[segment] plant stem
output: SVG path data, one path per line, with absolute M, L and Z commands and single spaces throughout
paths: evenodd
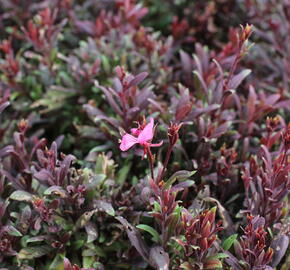
M 164 176 L 165 172 L 166 169 L 171 155 L 172 149 L 173 151 L 173 147 L 171 144 L 168 148 L 166 155 L 166 156 L 162 170 L 162 171 L 159 176 L 158 178 L 158 182 L 160 182 Z
M 154 158 L 150 149 L 150 147 L 147 148 L 148 156 L 149 164 L 150 166 L 151 176 L 154 182 Z

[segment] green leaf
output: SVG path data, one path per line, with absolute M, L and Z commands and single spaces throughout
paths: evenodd
M 64 256 L 61 254 L 57 254 L 50 265 L 48 269 L 49 270 L 64 270 L 64 258 L 63 260 Z
M 103 68 L 107 74 L 108 73 L 109 73 L 111 68 L 110 67 L 110 62 L 108 57 L 102 54 L 101 57 L 101 61 Z
M 60 80 L 58 80 L 60 83 L 65 82 L 65 85 L 71 85 L 72 83 L 72 79 L 67 73 L 63 71 L 59 71 L 58 75 Z
M 84 214 L 80 216 L 76 223 L 74 230 L 76 230 L 85 226 L 90 220 L 94 213 L 96 213 L 97 210 L 91 210 L 93 211 L 88 211 L 84 213 Z
M 107 240 L 105 234 L 102 232 L 100 232 L 100 237 L 99 235 L 98 241 L 99 243 L 103 243 Z
M 228 254 L 224 253 L 218 253 L 212 256 L 208 257 L 208 259 L 222 259 L 227 258 L 230 256 Z
M 31 108 L 45 107 L 45 109 L 41 110 L 41 113 L 46 113 L 63 107 L 65 102 L 67 102 L 67 99 L 72 97 L 76 94 L 76 90 L 74 89 L 69 89 L 58 86 L 51 86 L 49 90 L 43 95 L 41 99 L 37 99 L 31 106 Z
M 131 168 L 132 163 L 128 163 L 130 164 L 125 164 L 119 171 L 116 178 L 116 182 L 120 185 L 122 185 L 124 183 Z
M 238 236 L 238 234 L 234 234 L 230 236 L 222 243 L 222 248 L 225 250 L 229 250 L 233 244 L 236 240 Z
M 10 196 L 10 199 L 20 201 L 25 201 L 29 202 L 32 201 L 33 197 L 33 195 L 25 191 L 19 190 L 18 191 L 14 191 Z
M 107 176 L 104 174 L 93 174 L 90 178 L 88 184 L 88 188 L 91 189 L 96 189 L 103 183 Z
M 44 195 L 51 195 L 51 194 L 60 196 L 61 198 L 65 198 L 67 196 L 66 193 L 66 192 L 62 187 L 58 186 L 52 186 L 50 187 L 44 191 Z
M 90 243 L 97 239 L 98 235 L 97 229 L 95 224 L 93 222 L 89 222 L 85 227 L 87 235 L 87 243 Z
M 20 237 L 22 236 L 21 232 L 20 232 L 15 228 L 12 226 L 8 226 L 8 227 L 7 231 L 9 235 L 13 236 Z
M 183 181 L 187 180 L 190 177 L 196 173 L 196 171 L 191 171 L 181 170 L 176 172 L 166 181 L 166 182 L 164 186 L 165 188 L 169 188 L 176 180 Z
M 136 226 L 137 228 L 145 231 L 151 234 L 152 238 L 154 242 L 161 243 L 161 239 L 157 231 L 153 228 L 152 227 L 145 224 L 140 224 Z
M 29 238 L 26 240 L 26 245 L 28 243 L 39 242 L 43 241 L 47 238 L 45 236 L 41 235 L 39 236 L 37 236 Z
M 94 248 L 92 249 L 87 249 L 83 250 L 82 255 L 84 257 L 89 257 L 97 255 L 97 256 L 102 257 L 106 257 L 106 255 L 102 248 L 98 247 L 99 246 L 94 246 Z
M 188 263 L 190 262 L 186 262 L 182 263 L 179 267 L 182 269 L 191 270 L 192 268 L 190 264 Z
M 155 201 L 154 201 L 153 205 L 154 203 L 154 211 L 156 212 L 160 212 L 161 211 L 161 207 L 159 203 Z
M 105 145 L 100 145 L 95 147 L 90 150 L 90 153 L 97 152 L 104 152 L 108 150 L 108 148 L 109 150 L 112 144 L 103 144 Z
M 95 260 L 95 257 L 91 256 L 93 257 L 85 256 L 83 256 L 83 267 L 87 268 L 85 269 L 90 268 L 90 270 Z
M 80 239 L 76 241 L 74 241 L 73 246 L 74 249 L 77 250 L 81 248 L 83 248 L 84 244 L 85 244 L 85 240 L 81 239 Z
M 41 257 L 51 252 L 51 248 L 49 246 L 45 245 L 46 246 L 33 247 L 29 247 L 21 249 L 17 256 L 19 260 L 30 260 Z
M 96 161 L 95 172 L 97 174 L 104 174 L 104 170 L 103 166 L 104 162 L 108 161 L 107 160 L 106 158 L 103 154 L 99 154 Z
M 248 265 L 248 263 L 242 260 L 237 261 L 239 262 L 239 264 L 245 267 L 249 266 Z
M 97 200 L 96 203 L 96 207 L 99 211 L 103 211 L 107 213 L 108 215 L 115 216 L 115 212 L 114 209 L 110 203 L 100 200 Z
M 57 215 L 54 218 L 55 223 L 61 227 L 63 229 L 67 231 L 67 230 L 71 230 L 73 228 L 74 224 L 70 222 L 70 220 L 64 218 Z

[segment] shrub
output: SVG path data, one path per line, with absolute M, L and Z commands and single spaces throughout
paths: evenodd
M 238 270 L 289 269 L 289 204 L 290 138 L 289 47 L 290 7 L 288 1 L 252 0 L 243 1 L 205 0 L 153 1 L 121 0 L 103 1 L 45 0 L 2 0 L 0 6 L 0 144 L 0 269 L 44 270 L 115 269 L 229 269 Z

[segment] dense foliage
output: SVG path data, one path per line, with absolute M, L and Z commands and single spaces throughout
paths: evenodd
M 254 270 L 289 269 L 290 263 L 289 245 L 290 129 L 290 0 L 49 0 L 0 0 L 0 244 L 0 270 L 153 269 L 184 269 L 189 270 L 210 269 Z

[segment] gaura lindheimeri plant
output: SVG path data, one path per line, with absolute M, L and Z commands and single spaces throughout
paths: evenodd
M 253 215 L 260 215 L 264 218 L 266 226 L 272 226 L 276 224 L 289 215 L 288 203 L 285 199 L 289 193 L 290 180 L 289 175 L 290 167 L 288 154 L 289 156 L 290 127 L 288 124 L 283 130 L 279 129 L 280 122 L 284 120 L 277 118 L 268 118 L 266 122 L 267 133 L 262 139 L 262 144 L 258 156 L 262 162 L 261 161 L 261 166 L 258 159 L 254 156 L 250 157 L 250 162 L 246 162 L 242 172 L 242 178 L 244 183 L 246 195 L 245 204 L 248 209 L 246 210 Z M 276 151 L 272 148 L 280 143 L 279 147 Z
M 0 270 L 106 270 L 134 269 L 143 270 L 214 270 L 284 270 L 289 268 L 289 214 L 290 128 L 289 124 L 290 86 L 290 6 L 288 0 L 216 0 L 184 0 L 180 1 L 148 0 L 50 0 L 0 0 Z M 134 157 L 133 153 L 148 158 L 149 165 Z
M 235 253 L 236 257 L 229 254 L 230 256 L 227 261 L 234 269 L 239 270 L 258 270 L 262 269 L 269 270 L 274 269 L 269 265 L 272 259 L 273 253 L 273 249 L 267 243 L 267 233 L 264 229 L 265 224 L 265 220 L 261 217 L 258 216 L 254 217 L 248 214 L 247 219 L 247 226 L 243 230 L 244 234 L 239 241 L 235 241 L 234 246 Z
M 186 210 L 183 211 L 182 216 L 182 220 L 181 224 L 183 231 L 184 235 L 184 239 L 179 239 L 175 240 L 182 246 L 183 258 L 179 261 L 181 262 L 180 269 L 192 270 L 207 269 L 218 269 L 222 268 L 222 264 L 218 257 L 219 256 L 213 256 L 217 254 L 217 248 L 213 246 L 213 245 L 217 238 L 217 233 L 223 229 L 221 226 L 222 222 L 221 221 L 216 224 L 215 225 L 216 207 L 212 208 L 213 209 L 203 211 L 200 215 L 194 217 Z

